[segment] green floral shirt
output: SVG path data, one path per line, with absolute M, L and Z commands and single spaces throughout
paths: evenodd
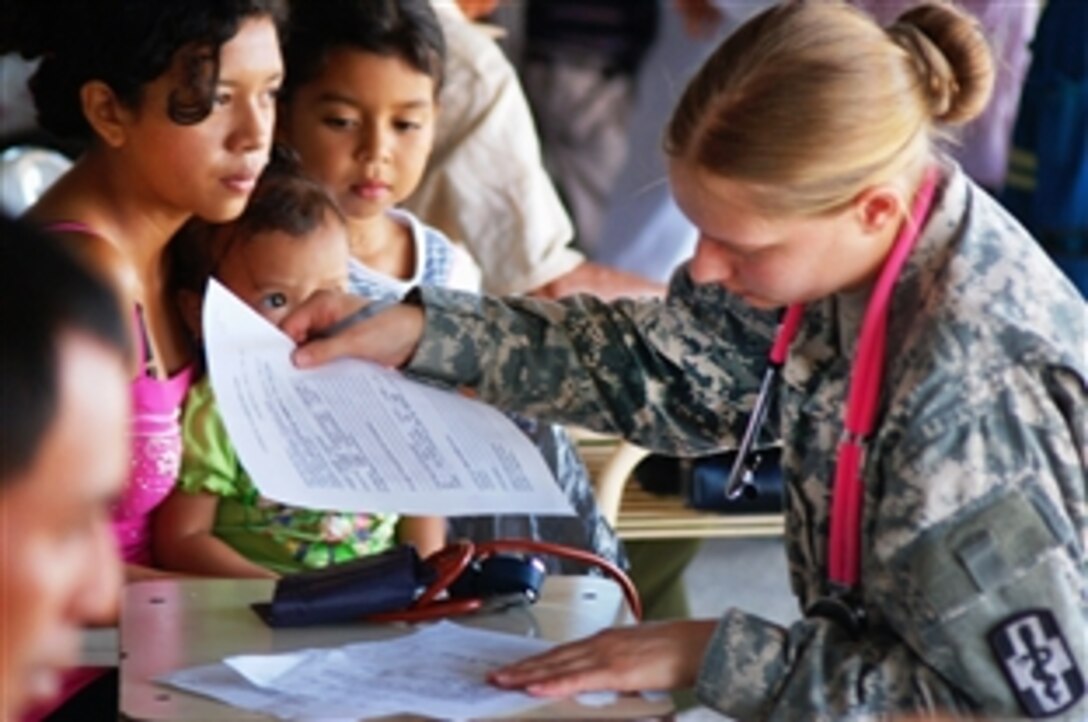
M 397 514 L 357 514 L 291 507 L 263 498 L 242 466 L 225 430 L 209 381 L 206 377 L 190 389 L 182 420 L 183 456 L 178 488 L 188 493 L 211 493 L 219 497 L 213 533 L 251 561 L 279 573 L 286 573 L 338 563 L 386 550 L 395 543 Z

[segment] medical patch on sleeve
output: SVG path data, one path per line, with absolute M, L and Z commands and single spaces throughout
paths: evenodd
M 1024 712 L 1032 718 L 1044 718 L 1054 716 L 1068 709 L 1083 697 L 1086 690 L 1084 674 L 1077 664 L 1052 612 L 1043 608 L 1019 613 L 1004 620 L 989 632 L 988 639 L 992 650 Z

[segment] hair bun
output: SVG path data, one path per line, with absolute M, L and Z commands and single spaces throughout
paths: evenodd
M 931 115 L 938 122 L 955 125 L 968 122 L 980 114 L 988 102 L 993 88 L 995 72 L 990 48 L 977 21 L 967 13 L 945 4 L 922 4 L 904 13 L 887 31 L 890 37 L 908 52 L 915 63 L 928 98 Z

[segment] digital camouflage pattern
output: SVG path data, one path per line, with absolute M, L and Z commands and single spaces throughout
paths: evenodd
M 862 600 L 870 623 L 857 639 L 828 619 L 809 616 L 786 629 L 739 610 L 728 610 L 711 641 L 697 686 L 703 701 L 738 719 L 797 720 L 867 718 L 893 712 L 981 713 L 1001 719 L 1045 712 L 1055 719 L 1088 720 L 1082 682 L 1088 667 L 1088 515 L 1085 468 L 1088 463 L 1088 311 L 1079 296 L 1020 227 L 957 169 L 947 166 L 937 201 L 892 299 L 881 413 L 864 461 Z M 417 297 L 426 307 L 427 330 L 408 371 L 448 384 L 472 387 L 484 401 L 533 416 L 613 432 L 667 454 L 698 454 L 736 444 L 768 354 L 775 316 L 752 311 L 718 287 L 697 287 L 680 271 L 665 302 L 619 302 L 609 306 L 586 296 L 555 304 L 526 299 L 498 300 L 424 289 Z M 827 592 L 828 501 L 850 363 L 866 298 L 854 292 L 810 304 L 786 365 L 771 418 L 784 439 L 788 551 L 792 585 L 802 609 Z M 1020 653 L 1002 656 L 990 636 Z M 1028 610 L 1041 610 L 1024 625 L 1015 621 Z
M 629 565 L 623 545 L 597 505 L 588 472 L 569 433 L 560 425 L 542 423 L 514 414 L 509 414 L 538 450 L 577 514 L 573 516 L 522 514 L 457 516 L 446 519 L 448 541 L 469 540 L 479 543 L 499 539 L 525 539 L 555 543 L 589 551 L 626 570 Z M 400 211 L 397 217 L 411 225 L 417 244 L 418 282 L 425 286 L 449 288 L 454 273 L 455 257 L 453 243 L 439 231 L 420 222 L 407 212 Z M 407 289 L 407 283 L 370 269 L 354 259 L 349 266 L 349 286 L 352 293 L 378 301 L 397 300 Z M 541 559 L 548 572 L 567 574 L 598 574 L 600 570 L 575 560 L 548 556 Z

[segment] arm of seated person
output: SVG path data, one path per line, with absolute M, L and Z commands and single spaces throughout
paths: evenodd
M 399 542 L 414 545 L 421 558 L 425 558 L 445 546 L 446 526 L 444 517 L 436 516 L 405 516 L 398 521 L 397 534 Z
M 206 576 L 238 578 L 279 578 L 276 573 L 252 562 L 212 533 L 219 497 L 208 492 L 190 493 L 176 489 L 157 510 L 154 526 L 154 545 L 156 557 L 165 569 Z
M 623 297 L 665 297 L 666 286 L 638 275 L 599 264 L 587 261 L 531 292 L 532 295 L 553 300 L 581 293 L 589 293 L 607 301 Z

